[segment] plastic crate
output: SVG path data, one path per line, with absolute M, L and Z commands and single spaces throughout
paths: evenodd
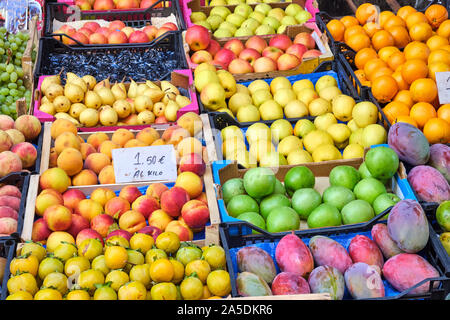
M 436 252 L 442 262 L 445 273 L 446 276 L 450 277 L 450 256 L 445 249 L 442 244 L 439 238 L 442 233 L 445 232 L 437 223 L 435 219 L 434 221 L 430 221 L 432 227 L 430 231 L 430 241 L 432 241 L 435 248 L 436 248 Z
M 14 257 L 17 243 L 14 239 L 0 239 L 0 257 L 4 258 L 6 259 L 6 263 L 4 273 L 3 280 L 0 284 L 0 300 L 5 300 L 8 295 L 7 283 L 10 277 L 10 273 L 9 268 L 10 263 Z
M 169 78 L 172 71 L 178 69 L 188 69 L 184 54 L 182 44 L 181 35 L 178 31 L 177 33 L 166 33 L 155 41 L 149 44 L 136 44 L 132 47 L 125 47 L 118 45 L 113 45 L 94 47 L 83 47 L 69 46 L 65 45 L 53 38 L 40 38 L 38 57 L 35 64 L 34 81 L 37 85 L 39 76 L 48 75 L 57 75 L 61 70 L 58 64 L 52 65 L 50 58 L 56 55 L 67 55 L 67 57 L 76 57 L 72 62 L 73 66 L 72 70 L 76 70 L 80 63 L 84 63 L 89 66 L 89 73 L 97 75 L 99 74 L 98 66 L 91 65 L 96 58 L 97 62 L 105 61 L 102 68 L 105 73 L 105 78 L 110 77 L 110 81 L 115 82 L 120 82 L 125 76 L 129 77 L 129 71 L 138 69 L 140 78 L 160 80 Z M 152 63 L 150 55 L 158 55 L 158 59 L 167 59 L 154 62 L 158 69 L 147 69 L 145 65 L 139 64 L 131 65 L 129 60 L 138 55 L 143 55 L 150 65 Z M 113 58 L 108 55 L 118 55 L 123 52 L 127 52 L 128 57 L 118 57 L 116 61 L 111 61 Z M 68 70 L 64 69 L 62 74 L 63 78 Z
M 4 237 L 0 237 L 0 239 L 7 238 L 19 238 L 21 233 L 23 229 L 24 221 L 26 206 L 28 192 L 30 177 L 30 173 L 23 171 L 21 172 L 14 172 L 7 175 L 0 179 L 0 186 L 7 185 L 13 185 L 18 187 L 21 192 L 21 196 L 18 214 L 17 225 L 17 230 L 9 236 Z

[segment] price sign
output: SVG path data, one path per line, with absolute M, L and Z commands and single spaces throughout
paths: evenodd
M 437 82 L 439 100 L 440 104 L 446 104 L 450 103 L 450 72 L 437 72 L 435 73 L 436 79 L 436 84 Z
M 112 149 L 112 157 L 114 165 L 114 170 L 116 183 L 138 182 L 153 181 L 159 181 L 163 180 L 170 181 L 175 181 L 177 177 L 177 169 L 175 151 L 172 145 L 163 145 L 159 146 L 155 146 Z

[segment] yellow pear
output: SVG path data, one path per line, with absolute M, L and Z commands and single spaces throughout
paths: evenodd
M 305 150 L 299 149 L 301 150 L 294 150 L 290 152 L 287 156 L 287 159 L 288 165 L 296 165 L 311 162 L 313 162 L 312 156 Z
M 251 95 L 250 90 L 246 86 L 241 84 L 237 84 L 236 87 L 236 93 L 244 93 L 250 95 Z
M 69 83 L 76 80 L 77 79 L 79 79 L 78 75 L 74 74 L 76 73 L 71 72 L 67 72 L 66 75 L 66 83 Z
M 161 89 L 164 93 L 168 93 L 170 92 L 176 94 L 174 95 L 179 95 L 180 93 L 177 87 L 168 81 L 161 81 L 160 84 Z
M 312 154 L 317 147 L 323 144 L 325 144 L 334 145 L 332 137 L 325 131 L 321 130 L 315 130 L 310 132 L 305 136 L 303 140 L 303 144 L 305 148 L 308 152 Z
M 315 99 L 319 98 L 319 96 L 315 90 L 310 88 L 304 88 L 297 93 L 297 99 L 302 102 L 307 106 Z
M 54 99 L 58 96 L 60 96 L 64 94 L 64 89 L 60 84 L 52 83 L 48 86 L 48 87 L 46 91 L 45 90 L 45 95 L 49 101 L 49 102 L 53 102 Z
M 342 159 L 342 156 L 338 149 L 333 145 L 329 144 L 322 144 L 316 148 L 312 154 L 313 161 L 316 162 L 335 160 Z
M 217 75 L 215 71 L 208 70 L 204 70 L 199 72 L 197 76 L 195 76 L 194 83 L 195 87 L 198 92 L 202 92 L 204 87 L 208 84 L 215 83 L 220 83 L 219 77 Z
M 59 96 L 54 99 L 53 104 L 55 108 L 56 112 L 68 112 L 71 106 L 71 103 L 69 99 L 65 96 Z
M 139 85 L 138 83 L 137 92 L 137 96 L 143 95 L 144 91 L 150 88 L 146 85 L 147 84 L 141 83 Z
M 214 72 L 215 74 L 216 70 L 215 66 L 210 63 L 204 62 L 203 62 L 196 67 L 194 71 L 194 78 L 197 78 L 199 73 L 202 71 L 208 70 Z
M 278 119 L 272 123 L 270 127 L 272 138 L 272 139 L 276 144 L 283 139 L 288 136 L 294 135 L 293 134 L 293 128 L 291 124 L 288 120 L 284 119 Z
M 292 86 L 289 80 L 285 77 L 282 77 L 280 76 L 273 79 L 270 84 L 270 89 L 272 94 L 274 94 L 280 89 L 284 88 L 291 89 L 292 87 Z
M 236 137 L 240 138 L 240 139 L 244 140 L 244 136 L 240 128 L 235 125 L 230 125 L 221 130 L 221 135 L 222 141 L 224 141 L 231 138 Z
M 260 114 L 258 108 L 253 105 L 249 104 L 249 105 L 242 106 L 238 111 L 236 115 L 237 120 L 240 122 L 252 122 L 259 121 L 260 119 Z
M 130 103 L 126 100 L 118 100 L 114 102 L 112 106 L 118 115 L 118 117 L 122 119 L 125 118 L 130 115 L 131 111 L 131 107 Z
M 331 86 L 322 89 L 319 94 L 319 98 L 320 97 L 330 102 L 337 96 L 342 94 L 341 90 L 337 87 L 335 86 Z
M 284 156 L 288 156 L 291 152 L 297 150 L 302 150 L 303 148 L 302 140 L 295 136 L 291 135 L 286 137 L 282 139 L 278 145 L 277 150 L 280 154 Z
M 236 87 L 236 81 L 233 75 L 229 72 L 225 70 L 218 70 L 217 73 L 220 83 L 224 88 L 225 90 L 225 94 L 226 98 L 229 98 L 236 93 L 237 88 Z
M 153 108 L 153 112 L 157 117 L 165 115 L 164 114 L 164 113 L 166 106 L 165 104 L 161 102 L 158 102 L 154 104 Z
M 265 89 L 261 89 L 254 91 L 254 93 L 252 95 L 252 100 L 254 105 L 258 107 L 259 107 L 265 102 L 273 99 L 273 97 L 269 90 Z
M 358 130 L 359 129 L 363 129 L 361 128 L 359 128 L 357 124 L 356 123 L 355 119 L 351 119 L 353 120 L 350 120 L 347 124 L 351 131 L 354 132 Z
M 186 106 L 192 103 L 190 99 L 189 98 L 182 95 L 177 95 L 175 101 L 181 108 Z
M 113 105 L 113 104 L 116 100 L 111 90 L 111 89 L 104 87 L 105 88 L 100 88 L 97 92 L 98 96 L 100 96 L 102 103 L 102 105 Z
M 161 101 L 161 100 L 164 96 L 164 92 L 163 92 L 158 88 L 147 88 L 143 94 L 143 95 L 148 96 L 152 101 L 154 103 Z
M 134 106 L 137 113 L 139 113 L 145 110 L 152 111 L 153 109 L 153 103 L 150 97 L 143 95 L 139 95 L 141 96 L 136 97 L 134 101 Z
M 85 96 L 84 103 L 85 106 L 89 108 L 98 109 L 103 105 L 102 100 L 99 94 L 94 91 L 88 91 Z
M 315 125 L 308 119 L 299 119 L 295 125 L 294 130 L 294 135 L 296 135 L 298 137 L 304 137 L 310 132 L 317 129 L 316 128 Z
M 56 113 L 55 106 L 50 102 L 46 102 L 48 103 L 44 103 L 39 106 L 39 110 L 46 113 L 53 115 Z
M 330 102 L 322 98 L 316 98 L 310 102 L 308 106 L 309 112 L 311 116 L 318 116 L 332 111 L 331 105 Z
M 251 144 L 255 142 L 260 139 L 269 140 L 270 142 L 272 138 L 272 134 L 270 129 L 265 123 L 261 123 L 260 122 L 250 125 L 248 128 L 245 135 L 249 144 Z
M 371 146 L 374 145 L 386 143 L 387 135 L 387 133 L 384 127 L 378 124 L 369 124 L 363 129 L 362 138 L 362 146 L 366 148 Z
M 320 130 L 326 131 L 328 127 L 332 125 L 337 123 L 337 121 L 333 114 L 331 113 L 325 113 L 325 114 L 318 116 L 315 118 L 314 123 L 315 127 Z
M 343 159 L 363 158 L 364 156 L 364 149 L 361 145 L 357 144 L 350 144 L 346 146 L 343 152 Z
M 52 75 L 54 76 L 45 77 L 42 83 L 41 84 L 40 90 L 45 94 L 46 91 L 51 84 L 55 84 L 60 85 L 61 83 L 60 75 Z
M 67 83 L 64 88 L 64 95 L 73 103 L 75 103 L 83 101 L 85 95 L 83 89 L 79 86 L 73 83 Z
M 96 126 L 99 120 L 99 112 L 95 109 L 89 108 L 87 108 L 81 112 L 79 118 L 79 120 L 82 125 L 86 127 L 92 127 Z
M 320 77 L 317 82 L 316 81 L 315 88 L 316 92 L 320 94 L 320 91 L 324 88 L 328 87 L 333 86 L 337 87 L 337 82 L 335 78 L 330 75 L 325 75 L 321 77 Z
M 180 108 L 178 104 L 174 101 L 172 101 L 172 100 L 168 102 L 164 111 L 164 115 L 167 120 L 170 121 L 176 121 L 177 119 L 177 112 Z
M 128 90 L 128 97 L 133 99 L 137 97 L 137 92 L 138 86 L 134 80 L 130 78 L 131 81 Z
M 336 124 L 331 124 L 326 130 L 327 132 L 332 138 L 336 145 L 342 144 L 348 140 L 351 134 L 351 130 L 348 128 L 346 124 L 342 123 L 334 123 Z
M 53 103 L 44 95 L 41 99 L 41 104 L 48 103 Z
M 71 121 L 75 126 L 80 127 L 82 126 L 80 122 L 76 119 L 72 117 L 68 114 L 64 112 L 59 112 L 61 113 L 57 113 L 53 116 L 57 119 L 65 119 Z
M 85 81 L 77 76 L 77 77 L 73 79 L 73 80 L 69 82 L 67 80 L 66 84 L 67 86 L 67 83 L 75 84 L 79 86 L 83 91 L 84 92 L 86 92 L 88 89 L 88 87 Z
M 349 144 L 358 144 L 361 146 L 363 146 L 362 137 L 364 128 L 360 128 L 359 129 L 351 133 L 350 137 L 349 138 Z
M 375 124 L 377 122 L 378 116 L 378 110 L 376 106 L 376 105 L 371 102 L 367 101 L 356 103 L 352 111 L 352 116 L 355 121 L 356 125 L 361 128 L 365 128 L 367 126 L 371 124 Z
M 217 82 L 213 82 L 207 84 L 202 90 L 200 95 L 200 99 L 204 106 L 208 109 L 214 111 L 218 109 L 223 106 L 227 107 L 226 106 L 225 97 L 225 91 L 223 87 Z M 205 72 L 207 71 L 202 71 Z
M 249 90 L 251 95 L 253 95 L 256 91 L 264 89 L 270 92 L 270 86 L 266 81 L 259 79 L 260 80 L 255 80 L 250 83 L 247 88 Z
M 89 90 L 93 90 L 94 88 L 97 83 L 96 78 L 90 75 L 86 75 L 82 77 L 82 78 L 86 84 Z
M 313 90 L 314 90 L 314 84 L 308 79 L 303 79 L 296 81 L 292 86 L 292 88 L 297 95 L 302 89 L 309 88 Z
M 170 91 L 166 92 L 164 92 L 164 95 L 162 99 L 160 100 L 165 104 L 167 104 L 170 100 L 175 101 L 177 95 L 174 93 Z
M 155 117 L 154 113 L 148 110 L 144 110 L 137 115 L 137 118 L 138 124 L 143 125 L 151 124 L 155 122 Z
M 233 119 L 234 117 L 234 115 L 230 109 L 225 107 L 220 107 L 222 108 L 217 109 L 217 112 L 221 112 L 229 114 Z
M 99 110 L 99 119 L 100 123 L 104 126 L 114 126 L 117 124 L 118 120 L 118 115 L 116 111 L 110 106 L 102 106 Z
M 231 96 L 228 102 L 228 107 L 234 115 L 236 115 L 240 107 L 247 105 L 253 104 L 252 102 L 252 98 L 248 95 L 244 93 L 236 93 L 232 96 Z
M 281 88 L 277 90 L 278 91 L 274 94 L 273 98 L 280 106 L 284 108 L 289 102 L 296 100 L 297 97 L 295 93 L 292 89 L 288 88 Z
M 117 83 L 117 82 L 112 86 L 111 90 L 116 100 L 122 100 L 127 98 L 127 92 L 124 84 L 122 83 Z
M 70 115 L 75 118 L 78 119 L 80 114 L 83 110 L 87 108 L 84 104 L 80 103 L 75 103 L 71 105 L 69 112 Z
M 309 115 L 308 107 L 302 102 L 298 100 L 293 100 L 288 103 L 284 108 L 284 113 L 287 119 L 288 118 L 300 118 L 305 117 Z
M 110 88 L 110 82 L 108 77 L 107 79 L 105 79 L 99 82 L 95 85 L 94 90 L 95 91 L 97 92 L 99 89 L 103 87 Z
M 282 119 L 283 117 L 283 111 L 282 107 L 275 101 L 273 100 L 269 100 L 265 102 L 259 107 L 259 109 L 262 120 L 271 120 Z
M 332 103 L 331 101 L 332 107 L 332 111 L 336 118 L 341 121 L 346 122 L 352 120 L 352 111 L 355 104 L 355 100 L 351 97 L 347 95 L 343 94 L 340 94 L 333 98 Z
M 146 80 L 146 83 L 147 87 L 155 89 L 157 89 L 161 90 L 159 86 L 151 81 L 150 80 Z

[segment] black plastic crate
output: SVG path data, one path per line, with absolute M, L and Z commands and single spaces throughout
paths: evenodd
M 271 234 L 247 222 L 240 222 L 220 223 L 219 232 L 223 247 L 226 253 L 227 267 L 231 279 L 232 295 L 234 297 L 238 296 L 236 284 L 235 280 L 237 275 L 234 270 L 230 253 L 230 249 L 237 248 L 259 243 L 272 243 L 278 241 L 289 232 Z M 429 278 L 424 280 L 412 287 L 395 295 L 382 298 L 377 298 L 372 300 L 422 299 L 439 300 L 443 300 L 450 291 L 450 279 L 446 274 L 446 267 L 437 251 L 440 250 L 435 247 L 435 241 L 429 239 L 425 248 L 418 254 L 423 257 L 439 271 L 440 276 L 436 278 Z M 371 220 L 365 223 L 339 227 L 314 229 L 292 231 L 304 241 L 314 236 L 319 235 L 330 237 L 344 237 L 348 234 L 348 240 L 358 234 L 370 232 L 373 226 L 378 223 L 386 223 L 386 220 L 382 221 L 378 221 L 384 216 L 385 211 Z M 429 291 L 425 294 L 408 294 L 411 290 L 429 281 L 430 281 Z M 261 233 L 259 234 L 244 235 L 244 228 L 249 228 Z M 440 281 L 441 283 L 438 288 L 433 288 L 433 284 Z M 430 236 L 433 231 L 429 224 Z M 237 234 L 230 231 L 232 230 L 238 230 Z
M 11 261 L 15 255 L 16 245 L 16 241 L 12 239 L 3 239 L 5 240 L 0 239 L 0 257 L 5 258 L 6 258 L 6 264 L 4 272 L 3 280 L 0 284 L 0 300 L 5 300 L 8 295 L 7 283 L 10 276 L 9 266 Z
M 177 28 L 181 31 L 186 29 L 180 6 L 177 0 L 160 0 L 148 8 L 139 10 L 121 10 L 99 11 L 92 12 L 73 10 L 74 7 L 64 3 L 48 3 L 46 7 L 47 14 L 46 16 L 44 36 L 54 36 L 53 29 L 53 20 L 55 19 L 61 22 L 73 21 L 73 16 L 77 14 L 77 19 L 86 21 L 102 19 L 108 21 L 120 20 L 127 26 L 135 28 L 141 28 L 151 24 L 151 19 L 168 17 L 173 14 L 176 20 Z M 65 34 L 58 36 L 60 42 L 64 37 L 69 38 L 77 42 L 79 46 L 88 47 L 97 46 L 95 45 L 83 44 Z M 134 46 L 135 44 L 131 43 L 127 43 L 120 46 Z M 154 8 L 159 4 L 163 4 L 164 8 Z
M 117 45 L 81 47 L 73 46 L 68 46 L 53 38 L 41 38 L 40 41 L 38 57 L 35 66 L 34 77 L 36 84 L 39 76 L 45 75 L 57 75 L 63 68 L 62 77 L 65 78 L 66 72 L 76 70 L 79 77 L 88 74 L 95 75 L 96 78 L 109 78 L 111 82 L 121 82 L 125 76 L 128 80 L 130 76 L 136 81 L 147 79 L 159 80 L 170 78 L 171 72 L 177 69 L 188 69 L 187 63 L 183 50 L 181 32 L 177 31 L 172 33 L 166 33 L 150 44 L 136 44 L 132 47 L 125 47 Z M 66 61 L 69 66 L 64 67 L 61 61 Z M 80 64 L 85 65 L 84 70 L 80 69 Z
M 19 239 L 23 229 L 24 219 L 28 192 L 30 175 L 27 171 L 23 171 L 21 172 L 17 172 L 11 173 L 7 175 L 0 179 L 0 186 L 7 185 L 14 185 L 18 187 L 21 192 L 21 197 L 19 209 L 18 214 L 17 227 L 17 231 L 8 237 L 0 237 L 0 239 L 13 238 Z

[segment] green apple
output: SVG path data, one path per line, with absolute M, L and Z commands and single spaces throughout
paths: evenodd
M 365 162 L 367 167 L 372 177 L 379 179 L 388 179 L 392 177 L 397 171 L 399 164 L 399 159 L 397 153 L 392 149 L 388 147 L 381 146 L 370 149 L 365 156 Z
M 207 18 L 206 14 L 202 12 L 193 12 L 190 17 L 192 23 L 196 24 L 197 22 L 206 20 Z
M 253 10 L 251 6 L 247 4 L 241 4 L 237 5 L 234 11 L 234 13 L 238 14 L 246 18 L 253 12 Z
M 286 15 L 282 8 L 272 8 L 267 14 L 268 17 L 273 17 L 277 19 L 279 21 L 281 21 L 284 16 Z
M 386 189 L 384 185 L 378 180 L 374 178 L 370 177 L 371 178 L 364 178 L 358 182 L 353 190 L 355 194 L 357 199 L 361 199 L 366 201 L 372 204 L 377 197 L 382 193 L 386 193 Z
M 226 207 L 229 216 L 236 217 L 243 213 L 248 212 L 254 212 L 259 213 L 259 206 L 257 202 L 251 197 L 247 195 L 237 195 L 233 197 L 232 197 L 230 201 L 228 203 Z
M 363 200 L 353 200 L 343 207 L 341 212 L 344 225 L 345 224 L 352 224 L 365 222 L 371 220 L 375 216 L 374 211 L 371 205 L 367 201 Z
M 285 195 L 279 194 L 274 193 L 274 194 L 264 197 L 260 204 L 260 213 L 264 219 L 267 219 L 267 217 L 272 209 L 279 207 L 291 207 L 291 201 Z
M 276 30 L 281 26 L 280 21 L 273 17 L 265 17 L 262 23 L 262 25 L 267 25 L 271 27 L 275 30 Z
M 241 214 L 236 218 L 250 223 L 264 230 L 265 228 L 266 230 L 266 226 L 264 218 L 259 214 L 255 212 L 246 212 Z M 254 230 L 252 232 L 253 234 L 257 234 L 260 233 Z
M 222 28 L 220 28 L 216 30 L 213 35 L 214 35 L 214 37 L 218 38 L 233 37 L 233 33 L 228 29 Z
M 294 17 L 290 16 L 286 16 L 284 17 L 283 17 L 281 21 L 281 25 L 294 25 L 298 24 L 296 19 Z
M 227 7 L 219 6 L 218 6 L 213 8 L 212 8 L 209 15 L 219 15 L 223 19 L 225 20 L 228 15 L 232 13 L 231 12 Z
M 295 210 L 289 207 L 279 207 L 273 209 L 269 214 L 266 221 L 266 226 L 268 231 L 273 233 L 287 231 L 298 230 L 300 224 L 300 220 L 298 215 Z
M 200 25 L 210 30 L 212 30 L 212 28 L 210 24 L 205 20 L 201 21 L 200 21 L 196 23 L 196 25 Z
M 353 190 L 355 186 L 360 180 L 361 176 L 358 170 L 351 166 L 345 165 L 341 165 L 334 168 L 330 171 L 329 178 L 330 185 L 335 186 L 342 186 L 347 188 Z
M 244 22 L 246 18 L 241 15 L 235 13 L 231 13 L 233 14 L 228 15 L 226 19 L 226 21 L 231 23 L 235 25 L 236 27 L 240 27 L 243 22 Z
M 227 1 L 225 0 L 212 0 L 209 2 L 209 6 L 220 6 L 227 5 Z
M 285 9 L 285 13 L 290 16 L 293 17 L 294 17 L 301 11 L 303 11 L 303 9 L 300 5 L 295 3 L 290 3 Z
M 243 179 L 239 178 L 234 178 L 225 182 L 222 186 L 222 196 L 225 203 L 226 205 L 234 196 L 242 194 L 246 194 L 243 183 Z
M 376 215 L 380 214 L 382 212 L 388 208 L 395 205 L 395 204 L 401 200 L 398 196 L 392 193 L 383 193 L 378 196 L 374 201 L 372 205 Z M 385 217 L 387 218 L 388 214 Z
M 226 21 L 224 21 L 224 23 L 223 21 L 219 27 L 219 29 L 225 29 L 229 30 L 232 34 L 233 36 L 237 29 L 237 27 L 235 25 L 230 22 Z
M 241 28 L 246 28 L 252 31 L 253 32 L 259 27 L 260 23 L 256 20 L 252 18 L 249 18 L 243 22 L 241 26 Z
M 266 35 L 275 34 L 275 30 L 271 26 L 263 24 L 264 25 L 260 25 L 255 31 L 255 35 Z
M 254 9 L 254 12 L 260 12 L 264 14 L 264 16 L 267 16 L 268 12 L 273 9 L 272 8 L 271 6 L 265 3 L 261 3 L 257 5 L 256 5 Z
M 322 203 L 322 198 L 320 194 L 315 189 L 311 188 L 302 188 L 295 191 L 292 197 L 292 206 L 299 215 L 301 219 L 307 219 L 311 212 L 316 208 Z
M 251 29 L 243 27 L 241 27 L 235 32 L 234 36 L 237 37 L 246 36 L 250 36 L 254 35 L 253 31 Z
M 221 16 L 217 15 L 210 15 L 206 20 L 210 25 L 214 31 L 218 29 L 220 25 L 224 20 Z
M 354 200 L 355 200 L 355 196 L 351 190 L 342 186 L 331 186 L 324 190 L 322 197 L 323 197 L 323 201 L 324 203 L 328 203 L 336 207 L 338 210 L 342 210 L 343 207 L 348 203 Z
M 436 219 L 438 223 L 444 231 L 449 232 L 450 230 L 450 199 L 446 201 L 442 202 L 439 206 L 436 211 Z
M 248 18 L 251 18 L 255 20 L 260 24 L 261 24 L 263 20 L 265 17 L 266 16 L 262 13 L 257 11 L 255 11 L 251 13 Z
M 302 10 L 302 11 L 298 13 L 295 17 L 299 24 L 302 24 L 306 22 L 313 17 L 312 16 L 309 12 L 305 11 L 307 10 Z
M 342 218 L 340 213 L 338 209 L 332 205 L 324 203 L 322 203 L 312 211 L 308 217 L 307 222 L 309 228 L 318 228 L 327 227 L 340 226 L 342 223 Z

